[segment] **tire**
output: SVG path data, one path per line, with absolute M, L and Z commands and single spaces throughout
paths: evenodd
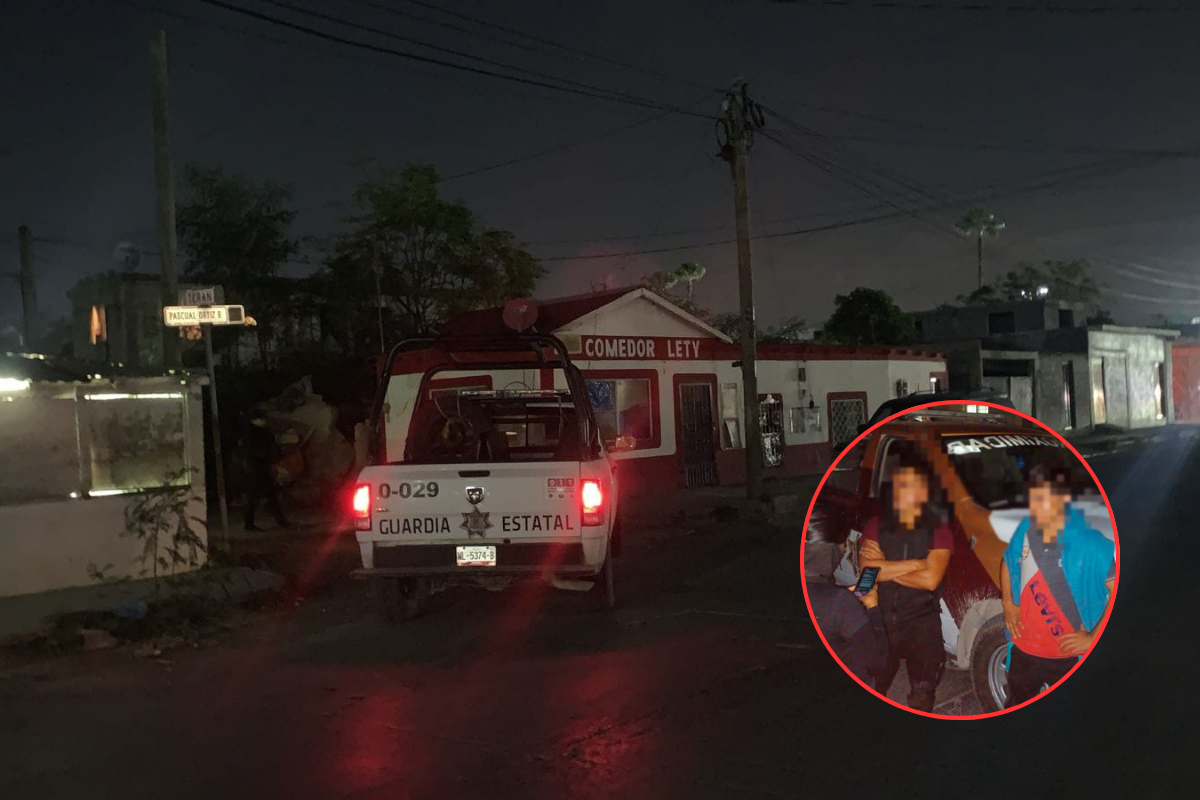
M 1008 644 L 1003 614 L 990 618 L 980 629 L 974 641 L 971 653 L 971 677 L 976 696 L 985 712 L 1003 710 L 1007 697 L 1007 673 L 1005 667 Z
M 591 591 L 593 605 L 596 611 L 611 611 L 616 607 L 617 603 L 615 588 L 615 575 L 614 556 L 611 547 L 601 570 L 597 576 Z
M 429 592 L 428 581 L 423 579 L 382 578 L 374 581 L 377 601 L 380 616 L 386 623 L 394 623 L 411 620 L 420 615 Z

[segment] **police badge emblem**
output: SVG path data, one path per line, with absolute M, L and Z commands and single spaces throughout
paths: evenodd
M 469 503 L 473 506 L 477 506 L 484 499 L 485 491 L 483 487 L 471 486 L 466 487 L 466 497 Z
M 489 512 L 482 512 L 477 508 L 473 508 L 471 512 L 462 512 L 463 520 L 460 527 L 466 530 L 469 537 L 478 537 L 482 538 L 486 536 L 486 530 L 493 527 L 489 520 Z

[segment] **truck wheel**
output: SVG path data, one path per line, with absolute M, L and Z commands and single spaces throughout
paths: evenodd
M 1005 667 L 1008 644 L 1003 614 L 990 619 L 981 627 L 974 641 L 971 654 L 971 675 L 975 693 L 985 712 L 1003 710 L 1007 700 L 1007 672 Z
M 608 611 L 614 609 L 616 605 L 616 598 L 614 572 L 614 555 L 610 549 L 600 573 L 598 574 L 591 590 L 594 605 L 597 611 Z
M 412 620 L 419 615 L 429 592 L 428 581 L 397 578 L 383 578 L 375 581 L 380 616 L 388 623 Z

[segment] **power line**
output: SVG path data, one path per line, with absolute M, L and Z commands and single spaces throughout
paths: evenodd
M 232 13 L 257 19 L 279 27 L 290 29 L 329 41 L 377 53 L 507 81 L 603 100 L 668 111 L 684 115 L 706 119 L 716 119 L 713 115 L 668 105 L 626 93 L 548 76 L 549 80 L 544 80 L 505 73 L 369 43 L 341 36 L 218 0 L 198 0 L 204 4 L 223 9 Z M 548 81 L 558 79 L 561 83 L 552 83 Z M 509 67 L 515 71 L 521 68 Z
M 715 87 L 710 86 L 682 77 L 665 73 L 642 66 L 619 60 L 577 47 L 508 27 L 492 21 L 439 7 L 435 4 L 416 0 L 406 0 L 412 5 L 423 7 L 454 18 L 472 22 L 483 27 L 500 31 L 559 50 L 603 63 L 639 72 L 655 77 L 688 85 L 692 87 L 716 91 Z M 376 3 L 366 3 L 377 8 L 382 8 Z M 359 3 L 364 0 L 354 0 Z
M 1156 6 L 1151 5 L 1123 6 L 1104 5 L 1070 6 L 1055 4 L 1045 5 L 1030 3 L 944 3 L 923 1 L 912 3 L 900 2 L 896 0 L 872 0 L 868 2 L 855 2 L 851 0 L 773 0 L 773 3 L 816 8 L 837 8 L 855 10 L 873 9 L 878 10 L 925 12 L 977 12 L 1039 14 L 1064 16 L 1135 15 L 1190 13 L 1200 10 L 1190 5 Z
M 613 235 L 590 238 L 573 238 L 524 241 L 528 245 L 569 244 L 585 244 L 615 241 L 631 241 L 654 238 L 666 238 L 675 236 L 733 229 L 735 225 L 725 224 L 651 233 Z M 886 203 L 879 203 L 865 207 L 782 217 L 764 220 L 755 220 L 758 225 L 768 225 L 823 218 L 851 212 L 863 213 L 888 207 Z
M 802 136 L 813 138 L 826 143 L 835 151 L 845 157 L 849 157 L 864 164 L 868 175 L 876 175 L 876 185 L 885 188 L 888 182 L 900 187 L 907 192 L 922 199 L 936 202 L 944 202 L 946 198 L 935 190 L 931 189 L 914 179 L 895 173 L 877 162 L 847 147 L 836 142 L 833 138 L 800 123 L 778 112 L 768 109 L 769 113 Z
M 1047 152 L 1057 152 L 1077 154 L 1140 155 L 1172 155 L 1180 152 L 1173 150 L 1128 148 L 1058 142 L 1028 137 L 1010 137 L 972 134 L 946 127 L 914 122 L 873 114 L 868 114 L 831 106 L 795 101 L 784 101 L 780 98 L 776 104 L 780 106 L 793 106 L 823 113 L 895 127 L 939 133 L 961 140 L 968 139 L 989 140 L 993 142 L 1007 142 L 1035 148 L 1043 148 Z M 958 146 L 954 143 L 939 143 L 929 142 L 930 146 Z M 987 148 L 987 144 L 975 143 L 979 148 Z M 993 144 L 996 149 L 1007 149 Z M 1030 152 L 1039 152 L 1035 149 Z
M 1130 169 L 1156 165 L 1161 160 L 1156 160 L 1154 164 L 1132 163 L 1130 158 L 1107 160 L 1056 171 L 1033 183 L 1005 190 L 970 195 L 953 199 L 941 204 L 925 207 L 920 211 L 931 212 L 959 205 L 988 202 L 1003 198 L 1049 190 L 1111 175 Z M 585 255 L 544 257 L 537 259 L 545 263 L 591 260 L 663 253 L 733 244 L 737 239 L 725 238 L 673 246 Z M 906 211 L 891 211 L 823 225 L 750 236 L 755 240 L 786 238 L 859 226 L 909 215 Z M 1062 174 L 1072 172 L 1080 174 Z
M 1163 274 L 1174 277 L 1178 277 L 1177 273 L 1152 268 L 1132 262 L 1121 262 L 1100 258 L 1101 266 L 1114 273 L 1133 280 L 1173 288 L 1200 291 L 1200 284 L 1185 282 L 1158 277 Z M 1143 274 L 1147 272 L 1152 274 Z
M 769 134 L 760 132 L 762 136 L 790 153 L 820 170 L 847 183 L 865 193 L 880 200 L 897 211 L 935 229 L 939 233 L 956 238 L 958 237 L 944 225 L 928 219 L 919 212 L 902 203 L 912 202 L 905 197 L 898 201 L 888 195 L 885 187 L 873 188 L 869 182 L 865 182 L 849 170 L 817 155 L 792 146 L 785 142 Z M 944 203 L 944 199 L 934 198 L 934 203 Z
M 471 54 L 457 49 L 446 47 L 360 23 L 341 17 L 305 8 L 283 0 L 259 0 L 268 5 L 316 18 L 352 29 L 381 36 L 438 52 L 541 79 L 562 80 L 538 71 L 530 70 L 511 64 Z M 587 84 L 576 84 L 591 90 L 607 91 L 600 88 Z

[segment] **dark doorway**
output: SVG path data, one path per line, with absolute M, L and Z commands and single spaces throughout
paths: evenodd
M 1072 430 L 1077 426 L 1076 412 L 1076 396 L 1074 382 L 1073 362 L 1068 361 L 1062 364 L 1063 398 L 1063 406 L 1064 414 L 1063 425 L 1065 430 Z
M 685 487 L 707 486 L 716 484 L 716 477 L 712 387 L 710 383 L 684 383 L 679 385 L 679 396 L 681 447 L 684 470 Z

